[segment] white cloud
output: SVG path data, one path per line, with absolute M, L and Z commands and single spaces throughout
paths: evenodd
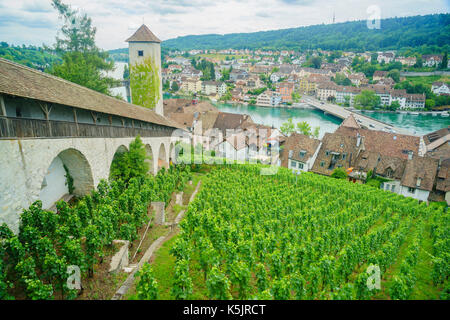
M 363 19 L 367 18 L 366 8 L 372 5 L 379 5 L 383 19 L 387 17 L 449 12 L 449 0 L 397 0 L 392 2 L 372 0 L 343 0 L 339 1 L 317 0 L 220 0 L 108 0 L 62 0 L 75 8 L 79 8 L 90 16 L 97 29 L 97 42 L 100 47 L 107 49 L 126 47 L 125 39 L 144 22 L 160 39 L 164 40 L 184 35 L 195 34 L 251 32 L 302 26 L 325 23 L 331 23 L 334 11 L 336 16 L 336 22 Z M 57 30 L 60 26 L 56 11 L 51 8 L 50 0 L 0 0 L 0 41 L 30 44 L 53 43 Z

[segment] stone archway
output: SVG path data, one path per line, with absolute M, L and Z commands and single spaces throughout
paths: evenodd
M 152 148 L 150 145 L 151 144 L 146 144 L 145 147 L 147 159 L 145 160 L 149 165 L 149 173 L 154 174 L 155 174 L 154 169 L 154 161 L 155 159 Z
M 126 146 L 122 145 L 120 145 L 115 152 L 112 160 L 110 166 L 109 174 L 109 178 L 112 178 L 114 174 L 114 170 L 115 172 L 118 168 L 117 165 L 125 153 L 128 152 L 128 148 Z
M 91 167 L 85 156 L 80 151 L 70 148 L 60 152 L 51 162 L 42 181 L 39 196 L 39 198 L 42 202 L 44 209 L 48 209 L 57 201 L 66 195 L 71 193 L 76 196 L 82 196 L 87 194 L 94 189 L 94 182 Z
M 175 149 L 175 145 L 172 141 L 172 143 L 170 143 L 169 152 L 169 165 L 173 165 L 176 164 Z
M 168 164 L 167 157 L 166 149 L 164 143 L 161 143 L 159 148 L 158 157 L 158 171 L 162 168 L 168 168 Z

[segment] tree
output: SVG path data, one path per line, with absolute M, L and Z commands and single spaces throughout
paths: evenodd
M 127 64 L 125 64 L 123 75 L 123 79 L 125 80 L 129 79 L 130 75 L 129 69 Z
M 360 107 L 372 109 L 377 107 L 381 104 L 381 100 L 380 97 L 375 94 L 375 92 L 368 90 L 362 90 L 360 94 L 356 96 L 354 100 L 354 104 L 358 107 Z
M 145 176 L 149 170 L 149 164 L 145 160 L 147 159 L 145 147 L 140 137 L 138 136 L 131 142 L 129 146 L 129 151 L 117 154 L 111 165 L 111 170 L 110 177 L 115 180 L 120 179 L 127 184 L 132 178 L 141 177 Z
M 52 5 L 58 12 L 60 17 L 64 22 L 59 34 L 56 38 L 55 50 L 62 58 L 62 63 L 54 65 L 47 71 L 54 75 L 105 94 L 111 95 L 110 89 L 118 84 L 118 81 L 105 75 L 105 73 L 114 69 L 114 62 L 108 59 L 108 53 L 100 50 L 95 43 L 96 28 L 92 26 L 92 20 L 85 14 L 81 14 L 76 10 L 72 9 L 70 5 L 66 5 L 60 0 L 52 0 Z
M 374 52 L 376 53 L 372 53 L 371 56 L 371 64 L 374 65 L 378 63 L 378 53 Z
M 282 135 L 288 136 L 295 131 L 295 127 L 292 118 L 289 118 L 287 122 L 283 123 L 281 127 L 280 126 L 280 131 L 284 134 Z
M 314 56 L 316 57 L 312 57 L 309 62 L 309 66 L 310 64 L 313 68 L 320 69 L 322 62 L 322 58 L 318 56 Z
M 421 68 L 423 65 L 423 61 L 421 56 L 418 56 L 416 60 L 416 62 L 414 66 L 414 67 L 419 68 Z
M 389 71 L 388 76 L 389 77 L 395 81 L 395 82 L 399 82 L 400 80 L 400 73 L 398 69 L 391 69 L 393 70 Z
M 171 92 L 177 92 L 179 90 L 179 86 L 177 81 L 174 81 L 172 84 L 171 90 L 173 91 Z
M 347 178 L 347 174 L 346 171 L 341 168 L 337 168 L 332 172 L 331 177 L 338 179 L 345 179 Z
M 443 56 L 443 57 L 442 61 L 440 65 L 440 69 L 447 69 L 448 67 L 448 54 L 446 51 Z
M 400 103 L 398 101 L 394 101 L 388 106 L 386 106 L 386 109 L 393 111 L 395 111 L 400 108 Z
M 312 134 L 311 127 L 306 121 L 302 121 L 302 122 L 297 123 L 297 131 L 302 134 L 307 136 L 311 136 Z
M 435 100 L 431 99 L 426 99 L 425 104 L 425 109 L 430 110 L 436 105 L 436 104 Z
M 319 138 L 320 132 L 320 127 L 318 126 L 317 125 L 314 129 L 313 135 L 315 138 Z
M 299 93 L 294 91 L 291 95 L 293 102 L 298 103 L 300 100 L 301 99 L 301 95 Z
M 344 107 L 349 107 L 350 105 L 350 96 L 346 95 L 345 97 L 344 95 Z

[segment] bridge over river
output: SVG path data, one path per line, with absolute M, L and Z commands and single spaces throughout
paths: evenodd
M 314 98 L 307 96 L 303 97 L 304 102 L 316 108 L 325 112 L 333 115 L 341 119 L 345 119 L 351 115 L 357 120 L 359 124 L 370 129 L 377 130 L 385 131 L 402 134 L 411 135 L 413 133 L 405 129 L 396 127 L 390 124 L 374 119 L 370 117 L 347 109 L 337 105 L 324 102 L 318 100 Z

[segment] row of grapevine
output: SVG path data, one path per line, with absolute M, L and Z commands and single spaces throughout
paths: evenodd
M 192 290 L 192 263 L 198 263 L 202 271 L 209 298 L 218 299 L 238 298 L 301 299 L 369 299 L 378 292 L 367 287 L 367 280 L 370 275 L 365 271 L 369 265 L 378 265 L 382 274 L 397 261 L 398 254 L 414 225 L 415 231 L 412 242 L 408 243 L 408 252 L 402 270 L 414 268 L 420 244 L 420 233 L 422 229 L 417 223 L 431 216 L 444 216 L 442 209 L 429 207 L 413 199 L 373 188 L 303 172 L 298 178 L 287 170 L 280 168 L 277 174 L 272 176 L 260 175 L 260 165 L 227 165 L 214 167 L 204 179 L 201 190 L 194 201 L 190 204 L 182 222 L 180 235 L 171 250 L 176 262 L 173 284 L 173 298 L 188 299 Z M 440 234 L 446 242 L 448 237 L 436 230 L 436 251 L 443 250 L 439 241 Z M 443 264 L 448 267 L 448 259 Z
M 8 292 L 25 292 L 24 298 L 33 299 L 53 299 L 55 290 L 59 292 L 62 298 L 72 299 L 76 297 L 77 292 L 67 287 L 68 266 L 78 266 L 83 275 L 93 276 L 95 263 L 102 262 L 106 248 L 112 248 L 113 239 L 136 240 L 139 228 L 148 222 L 148 209 L 151 201 L 161 201 L 168 202 L 173 192 L 181 189 L 190 178 L 190 168 L 183 166 L 171 167 L 167 170 L 163 169 L 155 176 L 144 176 L 131 178 L 126 184 L 120 180 L 108 182 L 104 180 L 100 182 L 96 190 L 81 199 L 72 207 L 63 201 L 57 202 L 57 213 L 43 210 L 41 201 L 37 201 L 21 214 L 19 234 L 15 235 L 5 224 L 0 227 L 0 299 L 13 298 Z

